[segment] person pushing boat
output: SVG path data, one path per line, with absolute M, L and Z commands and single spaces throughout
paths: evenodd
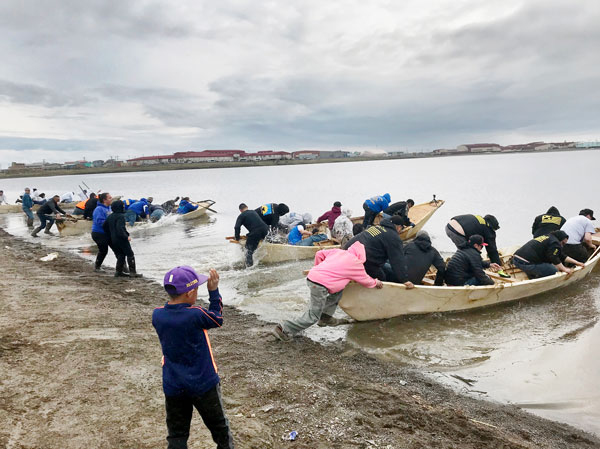
M 578 261 L 570 257 L 563 253 L 563 247 L 567 242 L 569 237 L 567 233 L 561 230 L 556 230 L 547 235 L 542 235 L 529 241 L 515 252 L 513 256 L 513 264 L 518 268 L 527 274 L 529 279 L 535 279 L 550 276 L 555 274 L 559 271 L 569 274 L 573 272 L 572 268 L 567 268 L 564 264 L 565 262 L 573 265 L 584 266 L 584 263 Z
M 245 203 L 240 203 L 239 208 L 240 214 L 237 219 L 234 228 L 234 237 L 236 242 L 240 240 L 241 227 L 244 226 L 249 232 L 246 236 L 246 243 L 245 247 L 246 255 L 245 259 L 246 267 L 249 267 L 253 265 L 253 252 L 257 249 L 259 242 L 267 236 L 268 232 L 268 226 L 255 210 L 250 210 Z
M 483 217 L 479 215 L 466 214 L 453 217 L 446 227 L 446 233 L 458 249 L 466 243 L 472 235 L 478 235 L 482 237 L 486 243 L 486 248 L 488 256 L 491 262 L 500 266 L 502 265 L 496 244 L 496 231 L 500 228 L 499 223 L 495 216 L 491 215 L 486 215 Z
M 564 249 L 565 254 L 580 262 L 586 262 L 591 253 L 596 249 L 591 236 L 596 232 L 592 221 L 595 220 L 593 210 L 587 208 L 581 210 L 578 216 L 572 217 L 567 220 L 561 229 L 567 233 L 569 237 Z
M 289 212 L 289 208 L 286 204 L 282 203 L 268 203 L 261 206 L 255 210 L 266 225 L 275 230 L 278 226 L 280 217 L 288 213 Z
M 34 230 L 31 234 L 32 237 L 38 237 L 38 233 L 43 229 L 45 234 L 52 235 L 50 230 L 56 219 L 61 218 L 61 215 L 69 216 L 58 204 L 60 200 L 60 195 L 54 195 L 52 198 L 39 208 L 37 215 L 40 220 L 40 226 L 34 229 Z

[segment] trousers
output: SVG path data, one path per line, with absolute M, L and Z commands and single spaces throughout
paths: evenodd
M 364 217 L 363 222 L 363 226 L 366 230 L 369 226 L 373 225 L 375 217 L 379 214 L 370 209 L 366 202 L 364 203 L 363 202 Z
M 217 445 L 217 449 L 233 449 L 234 445 L 232 435 L 229 428 L 229 423 L 225 415 L 219 383 L 201 396 L 190 396 L 186 395 L 176 396 L 165 396 L 168 449 L 187 449 L 187 442 L 189 437 L 192 415 L 194 407 L 198 411 L 204 423 L 211 433 L 213 440 Z
M 526 262 L 516 256 L 513 259 L 513 264 L 527 274 L 529 279 L 533 279 L 545 277 L 554 275 L 558 270 L 553 264 L 549 263 L 534 264 Z
M 112 247 L 109 236 L 107 234 L 98 232 L 92 232 L 91 235 L 98 248 L 98 252 L 95 263 L 95 268 L 100 268 L 108 252 L 108 248 Z
M 307 279 L 307 283 L 310 289 L 310 302 L 307 310 L 300 316 L 292 320 L 286 320 L 281 325 L 285 333 L 290 335 L 294 335 L 318 322 L 321 318 L 323 314 L 332 317 L 342 296 L 343 291 L 331 293 L 323 286 L 313 282 Z
M 261 230 L 250 232 L 246 237 L 246 243 L 245 247 L 246 251 L 246 258 L 245 260 L 247 268 L 253 265 L 253 254 L 256 250 L 261 240 L 265 238 L 268 233 L 268 229 L 266 228 Z

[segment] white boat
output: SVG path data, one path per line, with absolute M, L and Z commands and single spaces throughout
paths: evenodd
M 312 259 L 319 250 L 324 249 L 331 249 L 340 247 L 339 243 L 333 240 L 327 240 L 316 243 L 314 246 L 303 246 L 278 243 L 272 243 L 264 241 L 260 243 L 255 256 L 259 262 L 268 264 L 288 261 Z M 422 229 L 431 216 L 445 203 L 442 199 L 435 202 L 423 203 L 412 207 L 409 212 L 409 217 L 415 226 L 404 230 L 400 235 L 403 240 L 407 240 L 415 237 L 418 231 Z M 306 229 L 311 229 L 315 226 L 319 226 L 323 232 L 328 232 L 327 224 L 321 224 L 319 225 L 309 225 Z M 227 237 L 230 242 L 245 245 L 245 240 L 236 241 L 233 237 Z M 362 222 L 363 217 L 355 217 L 351 219 L 356 222 Z M 376 219 L 377 224 L 381 218 L 380 214 Z
M 569 285 L 585 278 L 594 268 L 600 259 L 600 247 L 583 267 L 577 267 L 571 275 L 560 272 L 552 276 L 531 280 L 521 271 L 513 267 L 505 269 L 512 277 L 505 279 L 488 272 L 496 284 L 487 286 L 465 286 L 459 287 L 424 285 L 418 285 L 409 290 L 402 284 L 384 282 L 383 289 L 367 289 L 355 283 L 349 284 L 345 289 L 339 305 L 348 315 L 358 321 L 385 319 L 405 315 L 411 315 L 468 310 L 516 300 L 536 295 Z

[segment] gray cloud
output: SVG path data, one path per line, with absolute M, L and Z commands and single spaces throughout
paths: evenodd
M 51 108 L 69 106 L 76 106 L 84 104 L 92 100 L 89 96 L 76 93 L 64 93 L 48 88 L 37 85 L 29 84 L 17 83 L 4 80 L 0 80 L 0 99 L 13 103 L 45 106 Z

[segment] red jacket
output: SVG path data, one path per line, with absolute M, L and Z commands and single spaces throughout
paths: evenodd
M 322 215 L 317 219 L 317 222 L 321 222 L 327 220 L 328 220 L 328 226 L 330 230 L 333 228 L 336 218 L 340 216 L 341 214 L 341 208 L 336 206 L 335 206 L 329 211 L 328 211 Z

